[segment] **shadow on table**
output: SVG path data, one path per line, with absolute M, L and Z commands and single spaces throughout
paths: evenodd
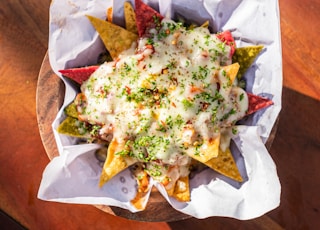
M 24 230 L 27 228 L 24 228 L 21 224 L 17 222 L 11 217 L 4 212 L 5 211 L 0 210 L 0 229 L 5 230 Z

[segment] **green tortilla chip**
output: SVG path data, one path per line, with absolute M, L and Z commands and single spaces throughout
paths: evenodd
M 256 58 L 263 48 L 263 46 L 262 45 L 258 45 L 256 46 L 251 46 L 236 48 L 234 55 L 233 54 L 232 61 L 233 63 L 237 62 L 240 64 L 240 68 L 237 77 L 239 79 L 241 79 L 245 73 L 252 64 Z
M 67 116 L 72 117 L 77 119 L 78 118 L 78 114 L 76 106 L 77 105 L 73 102 L 67 106 L 64 111 Z
M 81 127 L 81 123 L 78 119 L 68 116 L 59 126 L 57 130 L 58 132 L 58 133 L 74 137 L 77 137 L 82 138 L 87 137 L 87 132 L 82 128 Z

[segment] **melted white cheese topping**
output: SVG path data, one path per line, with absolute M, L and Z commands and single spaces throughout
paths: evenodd
M 188 30 L 173 21 L 165 19 L 162 22 L 163 26 L 160 31 L 153 31 L 153 37 L 140 39 L 136 47 L 123 53 L 116 61 L 103 64 L 80 88 L 86 100 L 81 110 L 81 119 L 85 120 L 92 124 L 97 124 L 101 126 L 100 135 L 104 136 L 111 132 L 118 142 L 124 141 L 129 148 L 120 154 L 126 154 L 137 158 L 141 161 L 180 166 L 189 165 L 190 159 L 185 151 L 192 151 L 196 154 L 203 141 L 216 137 L 221 130 L 231 126 L 245 115 L 248 105 L 248 101 L 245 91 L 233 84 L 220 67 L 231 64 L 230 53 L 230 48 L 222 42 L 205 28 L 200 27 Z M 189 174 L 184 170 L 180 170 L 180 174 Z

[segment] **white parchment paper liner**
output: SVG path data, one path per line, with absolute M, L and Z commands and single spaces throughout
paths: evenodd
M 257 217 L 279 206 L 281 188 L 275 165 L 264 145 L 268 138 L 281 109 L 282 67 L 278 0 L 177 0 L 173 1 L 163 0 L 145 1 L 164 15 L 170 17 L 183 16 L 194 22 L 201 24 L 206 20 L 210 20 L 210 27 L 212 31 L 230 30 L 235 38 L 238 47 L 249 45 L 262 44 L 266 48 L 246 74 L 247 86 L 247 91 L 260 95 L 268 97 L 274 101 L 274 105 L 256 113 L 242 121 L 237 135 L 233 137 L 232 151 L 245 182 L 241 183 L 235 182 L 209 169 L 203 171 L 193 176 L 190 181 L 191 191 L 191 201 L 186 203 L 179 202 L 169 197 L 160 185 L 155 185 L 172 206 L 182 212 L 198 218 L 204 218 L 212 216 L 225 216 L 240 219 L 249 219 Z M 125 208 L 133 212 L 139 211 L 130 204 L 130 200 L 136 195 L 136 184 L 129 170 L 123 171 L 100 189 L 98 183 L 101 171 L 101 163 L 94 157 L 94 151 L 100 146 L 93 144 L 76 145 L 77 139 L 58 134 L 56 128 L 64 118 L 63 108 L 73 100 L 76 94 L 76 88 L 69 82 L 62 78 L 66 85 L 66 90 L 64 104 L 52 125 L 60 156 L 53 159 L 45 169 L 38 193 L 38 197 L 44 200 L 71 203 L 86 204 L 101 204 Z M 124 0 L 116 0 L 114 6 L 112 1 L 104 0 L 54 0 L 50 6 L 49 57 L 51 66 L 55 73 L 61 77 L 58 70 L 68 68 L 93 64 L 97 61 L 97 56 L 104 48 L 98 35 L 85 16 L 90 15 L 105 18 L 106 8 L 113 6 L 114 12 L 114 22 L 123 25 L 122 8 Z

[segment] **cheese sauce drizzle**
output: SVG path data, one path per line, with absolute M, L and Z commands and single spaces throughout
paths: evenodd
M 116 138 L 119 143 L 123 143 L 125 148 L 116 154 L 137 158 L 140 162 L 148 162 L 146 169 L 150 175 L 161 180 L 166 176 L 176 177 L 188 175 L 191 158 L 185 153 L 201 154 L 200 149 L 205 141 L 214 138 L 220 133 L 233 126 L 235 122 L 243 117 L 248 107 L 248 100 L 245 91 L 234 84 L 221 67 L 231 65 L 230 48 L 221 41 L 206 28 L 200 27 L 188 30 L 179 23 L 163 18 L 161 30 L 150 30 L 151 38 L 141 38 L 132 49 L 125 51 L 116 61 L 103 63 L 81 87 L 82 99 L 78 104 L 81 119 L 99 127 L 97 131 L 100 137 L 105 139 Z

